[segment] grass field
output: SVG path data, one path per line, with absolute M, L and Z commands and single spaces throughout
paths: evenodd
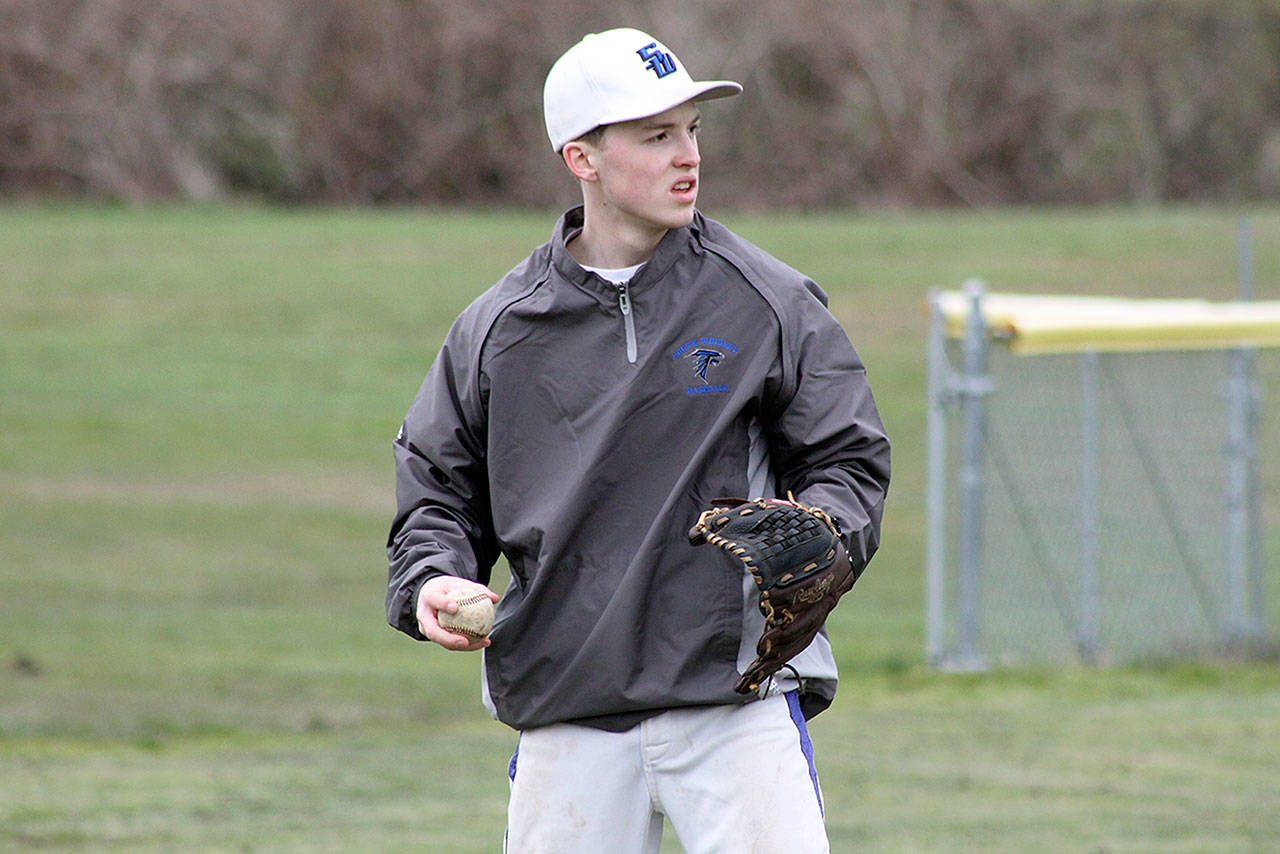
M 497 851 L 502 833 L 512 732 L 486 718 L 478 702 L 478 659 L 415 644 L 384 625 L 384 541 L 392 507 L 391 440 L 449 322 L 468 301 L 549 234 L 551 214 L 172 208 L 0 207 L 0 850 Z M 834 851 L 1280 851 L 1280 664 L 1262 659 L 965 675 L 933 673 L 922 664 L 924 294 L 979 275 L 995 290 L 1232 298 L 1237 210 L 1177 209 L 720 218 L 821 282 L 863 356 L 895 446 L 895 473 L 880 556 L 831 622 L 846 681 L 834 708 L 813 722 Z M 1253 209 L 1259 297 L 1280 299 L 1280 208 Z M 1280 621 L 1279 549 L 1272 533 L 1270 621 Z M 1267 501 L 1280 499 L 1272 470 Z

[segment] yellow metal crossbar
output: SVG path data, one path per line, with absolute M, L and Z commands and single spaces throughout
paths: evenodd
M 984 321 L 993 336 L 1006 341 L 1013 352 L 1021 354 L 1066 353 L 1088 351 L 1149 351 L 1215 349 L 1238 347 L 1280 347 L 1280 301 L 1235 302 L 1030 295 L 988 293 L 981 300 Z M 970 297 L 959 290 L 938 293 L 938 304 L 945 321 L 948 338 L 963 339 L 971 307 Z

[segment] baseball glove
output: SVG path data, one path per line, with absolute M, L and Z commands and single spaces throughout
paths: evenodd
M 765 618 L 765 629 L 757 644 L 757 656 L 734 687 L 739 694 L 753 693 L 813 640 L 840 597 L 853 586 L 856 577 L 834 521 L 821 510 L 798 503 L 792 495 L 790 502 L 777 499 L 746 501 L 716 498 L 711 509 L 705 510 L 687 536 L 694 546 L 709 542 L 742 561 L 760 589 L 760 609 Z

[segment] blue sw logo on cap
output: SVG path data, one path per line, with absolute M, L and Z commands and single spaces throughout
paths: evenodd
M 659 79 L 675 72 L 677 69 L 673 55 L 659 49 L 655 41 L 635 51 L 645 63 L 644 67 L 653 71 Z

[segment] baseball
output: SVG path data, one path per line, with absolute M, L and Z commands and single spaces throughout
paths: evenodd
M 457 612 L 452 614 L 442 609 L 437 614 L 437 620 L 441 627 L 474 640 L 478 640 L 487 636 L 492 629 L 494 621 L 494 606 L 488 596 L 482 593 L 474 593 L 455 599 L 459 607 Z

